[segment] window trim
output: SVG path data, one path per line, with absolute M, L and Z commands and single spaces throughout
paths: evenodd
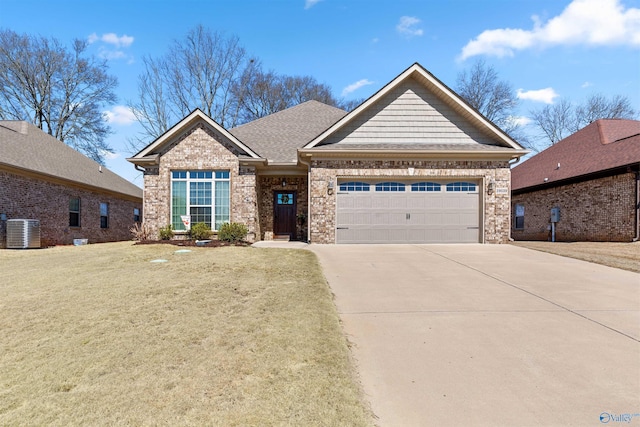
M 188 233 L 193 223 L 192 219 L 191 208 L 210 208 L 210 219 L 211 223 L 210 227 L 212 231 L 218 231 L 215 227 L 216 221 L 216 190 L 218 183 L 228 183 L 226 206 L 227 209 L 226 218 L 223 222 L 229 222 L 231 219 L 231 175 L 230 170 L 217 170 L 213 169 L 199 170 L 186 170 L 181 169 L 170 171 L 170 178 L 171 182 L 170 189 L 170 223 L 173 227 L 174 232 L 179 234 L 184 233 Z M 189 226 L 184 226 L 181 220 L 178 222 L 174 220 L 174 184 L 177 182 L 185 182 L 185 215 L 189 215 Z M 211 183 L 211 205 L 191 205 L 191 184 L 195 182 L 207 182 Z M 177 224 L 181 225 L 181 228 L 176 227 Z M 178 173 L 182 176 L 175 177 Z M 177 214 L 180 216 L 184 214 Z
M 339 184 L 339 191 L 344 192 L 354 191 L 355 192 L 366 192 L 370 191 L 371 184 L 365 182 L 359 181 L 346 181 L 348 182 L 343 182 Z
M 429 181 L 422 181 L 416 182 L 411 184 L 411 192 L 442 192 L 442 184 L 437 182 Z
M 516 203 L 514 207 L 514 229 L 517 230 L 524 230 L 525 214 L 525 208 L 524 204 L 518 203 Z M 522 207 L 522 215 L 518 215 L 518 207 Z M 519 219 L 521 219 L 521 223 L 519 227 L 518 220 Z
M 393 181 L 384 181 L 386 182 L 375 183 L 375 192 L 406 192 L 406 184 L 401 182 Z
M 100 228 L 103 229 L 108 229 L 109 227 L 109 203 L 107 202 L 101 202 L 99 203 L 100 223 Z M 104 216 L 103 213 L 103 205 L 106 209 L 106 213 Z M 104 226 L 103 223 L 103 218 L 104 220 Z
M 81 212 L 82 208 L 81 203 L 81 198 L 79 197 L 70 197 L 69 200 L 69 227 L 74 228 L 81 228 Z M 73 200 L 77 200 L 78 206 L 78 210 L 74 212 L 71 208 L 71 201 Z M 73 214 L 77 214 L 77 225 L 72 225 L 71 222 L 71 215 Z
M 474 192 L 478 191 L 478 185 L 475 183 L 467 181 L 457 181 L 451 182 L 446 184 L 446 192 Z

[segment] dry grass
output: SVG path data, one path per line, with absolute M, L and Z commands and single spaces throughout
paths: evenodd
M 519 241 L 513 243 L 514 245 L 587 261 L 640 273 L 640 242 L 630 243 L 596 242 L 555 242 Z
M 169 245 L 132 246 L 131 242 L 25 251 L 0 250 L 0 425 L 218 425 L 222 426 L 319 425 L 374 425 L 370 414 L 363 403 L 348 350 L 331 295 L 313 253 L 306 251 L 228 247 L 216 249 L 190 248 L 191 253 L 175 254 L 179 248 Z M 161 258 L 167 263 L 150 263 Z

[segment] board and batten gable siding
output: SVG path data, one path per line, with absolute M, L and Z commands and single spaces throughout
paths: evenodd
M 491 145 L 500 145 L 499 143 L 479 130 L 460 114 L 414 79 L 409 78 L 382 98 L 343 128 L 328 138 L 319 145 L 336 144 L 400 144 L 404 143 L 445 144 L 468 144 L 473 143 Z

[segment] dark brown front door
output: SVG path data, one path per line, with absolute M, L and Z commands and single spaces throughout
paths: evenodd
M 274 235 L 289 235 L 290 239 L 294 239 L 296 235 L 296 217 L 297 195 L 295 191 L 274 191 Z

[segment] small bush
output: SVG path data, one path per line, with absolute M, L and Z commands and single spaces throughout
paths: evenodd
M 172 225 L 170 224 L 165 227 L 160 228 L 159 231 L 159 235 L 161 240 L 171 240 L 173 237 L 174 233 L 172 229 Z
M 243 241 L 246 237 L 248 233 L 248 229 L 244 224 L 236 223 L 224 223 L 220 228 L 218 232 L 218 236 L 219 240 L 223 241 L 232 242 L 236 242 Z
M 150 240 L 151 234 L 150 227 L 145 223 L 139 224 L 141 223 L 135 223 L 133 227 L 130 228 L 130 232 L 131 232 L 134 240 L 139 241 L 143 241 Z
M 210 228 L 207 224 L 200 222 L 202 223 L 197 223 L 191 226 L 189 233 L 190 238 L 193 240 L 205 240 L 210 238 L 212 232 Z

